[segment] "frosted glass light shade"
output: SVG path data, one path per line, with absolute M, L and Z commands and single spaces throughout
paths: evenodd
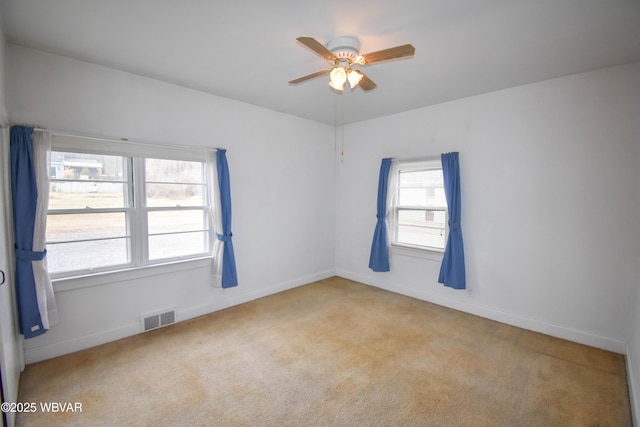
M 363 77 L 363 74 L 358 71 L 354 70 L 350 70 L 347 77 L 351 88 L 355 88 Z
M 344 89 L 344 85 L 347 80 L 347 73 L 343 67 L 335 67 L 330 73 L 330 81 L 329 85 L 336 90 L 341 91 Z

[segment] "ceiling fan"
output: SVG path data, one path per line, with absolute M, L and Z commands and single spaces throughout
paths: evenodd
M 368 91 L 378 86 L 363 73 L 353 67 L 366 65 L 378 62 L 410 56 L 414 54 L 415 49 L 411 44 L 407 44 L 362 55 L 359 54 L 360 44 L 357 38 L 348 36 L 331 39 L 326 47 L 311 37 L 298 37 L 296 40 L 313 51 L 331 64 L 330 68 L 318 71 L 289 81 L 290 84 L 297 84 L 327 74 L 331 75 L 329 85 L 334 89 L 340 92 L 344 90 L 344 84 L 348 81 L 352 89 L 359 85 L 363 90 Z

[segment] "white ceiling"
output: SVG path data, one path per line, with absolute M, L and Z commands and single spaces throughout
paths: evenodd
M 269 0 L 1 0 L 0 5 L 7 41 L 14 43 L 131 72 L 248 103 L 330 124 L 352 123 L 469 96 L 547 79 L 616 65 L 640 61 L 640 0 L 345 0 L 341 1 Z M 296 42 L 296 36 L 310 36 L 322 43 L 341 35 L 356 35 L 361 41 L 361 54 L 409 43 L 414 45 L 417 53 L 411 58 L 369 65 L 361 69 L 379 86 L 370 92 L 346 90 L 342 100 L 330 90 L 326 76 L 297 85 L 288 85 L 289 80 L 328 67 L 320 57 Z M 336 114 L 336 109 L 343 105 L 345 114 Z

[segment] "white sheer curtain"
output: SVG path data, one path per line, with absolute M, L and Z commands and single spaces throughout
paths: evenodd
M 36 215 L 34 228 L 33 251 L 40 252 L 45 251 L 46 228 L 49 193 L 49 169 L 51 146 L 51 137 L 48 132 L 34 131 L 32 135 L 33 159 L 36 176 L 38 196 L 36 208 Z M 36 287 L 38 306 L 43 326 L 46 330 L 58 323 L 58 313 L 52 284 L 49 276 L 46 256 L 42 261 L 32 261 L 33 271 Z
M 388 242 L 389 246 L 395 239 L 396 230 L 395 226 L 390 228 L 390 224 L 396 224 L 397 219 L 391 220 L 391 219 L 394 214 L 393 207 L 397 202 L 397 187 L 399 163 L 396 159 L 392 159 L 388 177 L 386 210 Z M 391 259 L 391 252 L 388 253 Z
M 223 255 L 224 246 L 223 242 L 216 238 L 218 234 L 223 234 L 223 231 L 220 212 L 221 212 L 220 190 L 219 189 L 218 176 L 216 168 L 216 151 L 209 153 L 208 166 L 208 172 L 210 183 L 210 207 L 211 211 L 210 216 L 212 220 L 212 230 L 210 238 L 213 240 L 213 265 L 212 265 L 214 281 L 213 286 L 222 288 L 222 277 Z

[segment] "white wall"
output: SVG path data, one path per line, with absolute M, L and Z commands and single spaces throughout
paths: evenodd
M 0 14 L 0 126 L 6 126 L 8 123 L 8 118 L 6 109 L 5 94 L 5 88 L 6 84 L 5 80 L 5 56 L 6 42 L 4 30 L 4 25 L 3 20 Z
M 350 125 L 345 128 L 345 158 L 338 166 L 337 225 L 337 274 L 373 285 L 534 330 L 622 353 L 626 351 L 638 282 L 637 264 L 640 252 L 640 198 L 638 194 L 640 154 L 640 63 L 550 80 Z M 439 261 L 393 253 L 390 273 L 375 273 L 368 269 L 368 259 L 375 222 L 376 196 L 380 160 L 384 157 L 411 158 L 437 155 L 450 151 L 460 151 L 462 200 L 462 224 L 466 253 L 468 291 L 454 291 L 437 284 Z
M 12 123 L 33 124 L 40 127 L 98 136 L 125 137 L 132 141 L 226 148 L 231 176 L 234 244 L 240 285 L 236 288 L 222 290 L 211 287 L 209 265 L 185 271 L 163 272 L 149 277 L 135 277 L 115 283 L 91 280 L 85 282 L 98 286 L 60 291 L 56 295 L 61 321 L 46 334 L 25 342 L 27 363 L 69 352 L 139 332 L 139 315 L 170 307 L 176 307 L 179 320 L 195 316 L 302 284 L 334 275 L 335 175 L 333 127 L 130 74 L 13 45 L 8 46 L 7 101 Z

